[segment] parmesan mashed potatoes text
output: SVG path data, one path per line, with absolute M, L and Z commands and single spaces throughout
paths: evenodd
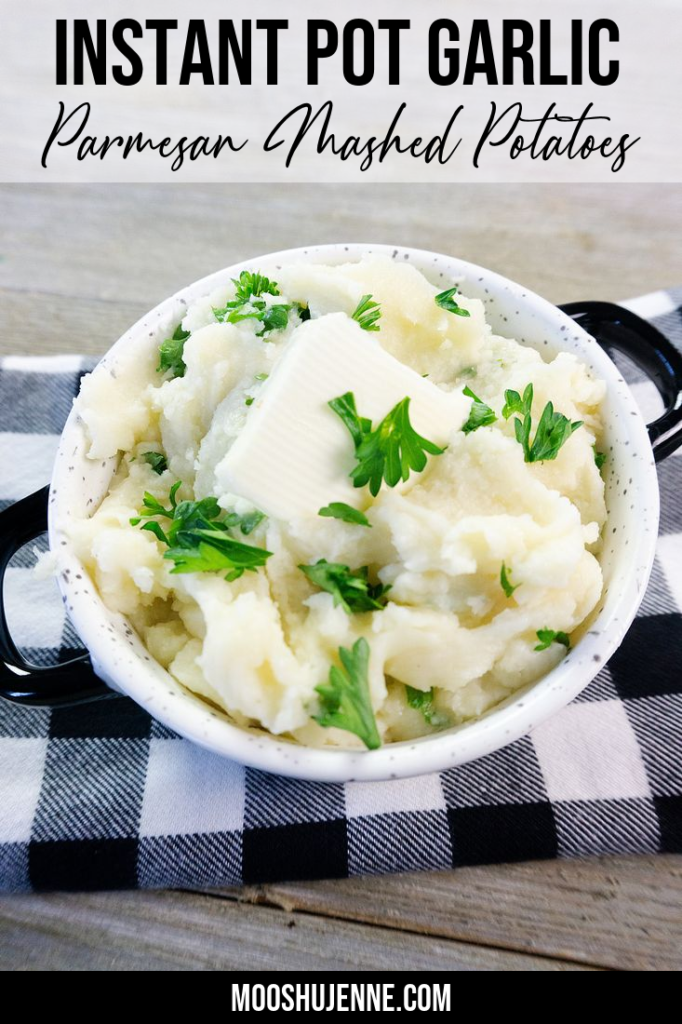
M 181 684 L 205 698 L 240 725 L 262 728 L 312 746 L 369 747 L 364 730 L 338 726 L 334 710 L 353 719 L 364 678 L 359 656 L 349 677 L 354 694 L 329 697 L 330 667 L 343 671 L 343 656 L 369 651 L 364 712 L 382 743 L 411 739 L 476 717 L 552 669 L 565 656 L 571 635 L 593 611 L 603 590 L 598 554 L 606 513 L 598 453 L 604 388 L 571 353 L 545 361 L 537 351 L 491 332 L 481 303 L 453 290 L 450 300 L 411 265 L 369 255 L 360 261 L 333 267 L 301 263 L 258 267 L 271 290 L 230 282 L 179 313 L 167 333 L 118 358 L 114 376 L 105 364 L 84 380 L 76 406 L 89 434 L 92 459 L 120 458 L 108 494 L 93 515 L 72 525 L 74 546 L 108 607 L 127 616 L 154 658 Z M 428 442 L 422 470 L 412 469 L 395 484 L 353 486 L 350 474 L 362 463 L 365 439 L 402 398 L 410 398 L 411 426 Z M 208 533 L 217 526 L 235 547 L 258 549 L 243 574 L 221 567 Z M 549 402 L 561 417 L 544 458 L 526 459 Z M 217 498 L 207 522 L 191 520 L 192 505 L 183 506 L 188 533 L 169 538 L 174 506 Z M 328 403 L 351 392 L 365 426 L 354 431 Z M 533 385 L 530 430 L 523 435 L 528 385 Z M 324 579 L 341 580 L 341 590 L 316 584 L 321 559 Z M 153 516 L 145 492 L 168 512 Z M 346 511 L 317 514 L 335 502 Z M 389 435 L 372 435 L 379 451 Z M 197 540 L 193 560 L 187 537 Z M 349 356 L 338 359 L 347 338 Z

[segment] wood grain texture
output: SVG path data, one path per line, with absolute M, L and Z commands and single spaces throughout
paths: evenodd
M 184 284 L 246 257 L 293 246 L 347 240 L 405 244 L 454 254 L 502 272 L 557 302 L 589 298 L 620 299 L 680 283 L 679 234 L 682 221 L 682 186 L 380 186 L 357 186 L 69 186 L 0 186 L 0 278 L 5 326 L 0 338 L 0 352 L 104 351 L 133 320 Z
M 29 896 L 0 901 L 0 968 L 26 970 L 132 970 L 353 971 L 417 972 L 480 970 L 527 971 L 581 970 L 585 969 L 535 956 L 468 946 L 446 939 L 430 939 L 414 935 L 407 937 L 395 931 L 281 911 L 225 901 L 187 893 L 141 893 Z
M 682 223 L 682 188 L 674 186 L 244 186 L 236 187 L 212 186 L 0 187 L 0 353 L 103 352 L 140 315 L 183 284 L 244 257 L 291 246 L 342 240 L 396 242 L 453 253 L 495 268 L 556 301 L 590 298 L 620 299 L 682 282 L 678 245 Z M 0 967 L 20 969 L 245 969 L 309 970 L 402 969 L 564 969 L 576 964 L 609 968 L 673 970 L 682 967 L 682 857 L 645 857 L 481 867 L 443 873 L 269 886 L 210 895 L 155 893 L 11 897 L 0 900 Z
M 456 871 L 257 887 L 225 891 L 228 897 L 281 907 L 286 911 L 302 911 L 495 947 L 527 952 L 611 968 L 680 970 L 682 964 L 682 858 L 674 856 L 571 861 L 554 861 L 460 869 Z

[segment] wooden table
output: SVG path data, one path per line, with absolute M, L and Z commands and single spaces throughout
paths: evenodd
M 2 302 L 1 353 L 103 352 L 135 318 L 181 285 L 246 256 L 295 245 L 344 239 L 407 244 L 456 254 L 506 273 L 558 302 L 583 298 L 618 299 L 680 283 L 679 240 L 682 223 L 682 189 L 676 186 L 364 186 L 112 186 L 4 187 L 0 189 L 0 294 Z M 467 868 L 452 872 L 265 886 L 200 893 L 174 892 L 10 897 L 0 900 L 0 968 L 32 969 L 425 970 L 681 969 L 682 962 L 682 857 L 662 856 Z

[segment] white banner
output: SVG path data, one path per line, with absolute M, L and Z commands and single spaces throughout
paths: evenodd
M 424 0 L 340 0 L 335 4 L 288 0 L 194 0 L 25 0 L 4 23 L 0 38 L 1 180 L 20 182 L 253 182 L 648 181 L 681 181 L 682 2 L 674 0 L 540 0 Z

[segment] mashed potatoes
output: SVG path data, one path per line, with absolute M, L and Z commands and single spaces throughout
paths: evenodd
M 190 306 L 167 352 L 180 358 L 159 373 L 159 339 L 118 362 L 115 377 L 103 366 L 84 380 L 77 407 L 89 433 L 91 458 L 121 457 L 108 494 L 93 516 L 73 526 L 73 544 L 109 607 L 126 615 L 153 655 L 177 680 L 246 726 L 258 726 L 314 746 L 363 747 L 360 735 L 318 722 L 330 671 L 361 637 L 369 644 L 368 697 L 382 743 L 404 740 L 475 717 L 550 670 L 565 656 L 569 638 L 596 606 L 603 586 L 597 551 L 606 515 L 603 482 L 595 458 L 604 386 L 567 352 L 546 363 L 536 351 L 494 334 L 486 324 L 482 303 L 457 294 L 454 302 L 468 317 L 434 301 L 438 291 L 414 268 L 377 256 L 337 267 L 295 264 L 278 269 L 259 267 L 278 287 L 247 296 L 242 306 L 233 281 Z M 461 402 L 465 386 L 488 411 L 485 425 L 466 430 L 454 423 L 441 454 L 428 454 L 425 468 L 372 496 L 367 486 L 357 488 L 357 507 L 370 525 L 314 514 L 285 518 L 252 516 L 254 505 L 227 485 L 226 455 L 277 378 L 279 364 L 309 320 L 352 314 L 367 294 L 380 306 L 380 318 L 367 339 Z M 172 513 L 171 488 L 180 481 L 174 502 L 217 498 L 213 524 L 233 516 L 229 537 L 258 549 L 265 563 L 230 580 L 225 568 L 178 572 L 162 534 L 141 527 L 153 521 L 166 531 L 173 520 L 152 515 L 135 524 L 147 493 Z M 533 384 L 531 443 L 548 402 L 573 424 L 551 458 L 530 462 L 514 423 L 505 391 L 523 392 Z M 322 560 L 355 573 L 363 566 L 378 607 L 350 611 L 299 568 Z M 347 432 L 348 472 L 359 457 Z

